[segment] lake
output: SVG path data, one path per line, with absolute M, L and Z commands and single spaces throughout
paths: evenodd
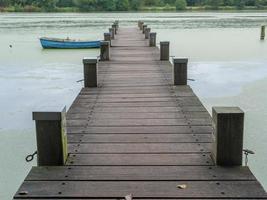
M 257 152 L 249 157 L 249 166 L 255 175 L 267 190 L 267 84 L 267 40 L 260 41 L 260 26 L 267 23 L 267 12 L 256 12 L 203 12 L 169 13 L 93 13 L 87 14 L 71 13 L 35 13 L 31 14 L 17 13 L 0 14 L 0 108 L 1 112 L 0 129 L 0 199 L 6 200 L 11 199 L 32 166 L 37 162 L 25 163 L 25 156 L 36 151 L 35 128 L 32 118 L 32 111 L 48 109 L 59 109 L 66 105 L 70 105 L 83 85 L 75 81 L 83 79 L 82 57 L 99 55 L 99 50 L 43 50 L 39 44 L 38 37 L 45 36 L 84 39 L 101 39 L 113 21 L 119 19 L 121 26 L 137 25 L 137 20 L 142 19 L 157 33 L 158 41 L 170 41 L 171 56 L 189 57 L 189 77 L 196 80 L 189 83 L 209 111 L 211 111 L 212 106 L 240 106 L 245 112 L 245 139 L 244 147 Z

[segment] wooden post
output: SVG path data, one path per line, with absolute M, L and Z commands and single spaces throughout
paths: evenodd
M 58 112 L 33 112 L 33 120 L 35 120 L 36 128 L 37 150 L 37 162 L 38 166 L 61 166 L 65 164 L 67 157 L 68 153 L 67 146 L 66 123 L 66 107 L 62 111 Z
M 149 35 L 149 46 L 151 47 L 155 47 L 156 45 L 156 33 L 155 32 L 151 32 Z
M 118 24 L 114 24 L 116 25 L 116 32 L 118 32 L 119 26 Z
M 109 31 L 111 39 L 112 40 L 116 39 L 115 38 L 115 32 L 114 28 L 109 28 Z
M 145 30 L 147 27 L 147 25 L 143 25 L 142 28 L 142 33 L 145 34 Z
M 115 23 L 114 25 L 113 23 L 112 28 L 114 28 L 115 32 L 115 36 L 117 33 L 117 27 Z
M 97 87 L 97 69 L 98 59 L 96 58 L 85 58 L 83 59 L 84 69 L 84 87 Z
M 145 31 L 145 39 L 149 39 L 149 35 L 151 30 L 151 28 L 146 28 Z
M 139 29 L 140 28 L 141 22 L 139 19 L 138 24 Z
M 108 41 L 101 41 L 100 44 L 100 60 L 103 61 L 108 61 L 110 58 L 110 42 Z
M 174 58 L 173 61 L 173 77 L 174 85 L 187 85 L 187 67 L 188 59 L 186 58 Z
M 244 118 L 244 112 L 240 108 L 236 107 L 213 107 L 212 112 L 212 116 L 213 118 L 215 131 L 213 136 L 213 140 L 212 157 L 216 164 L 222 166 L 242 166 L 243 140 Z
M 169 46 L 170 42 L 168 41 L 163 41 L 165 42 L 160 42 L 160 60 L 169 60 Z
M 264 40 L 265 38 L 265 26 L 261 26 L 261 40 Z
M 110 43 L 111 46 L 111 34 L 109 33 L 104 33 L 104 41 L 109 41 Z
M 117 20 L 113 23 L 117 25 L 118 28 L 119 26 L 119 20 Z
M 139 29 L 142 30 L 144 23 L 142 20 L 140 23 L 140 25 Z
M 104 33 L 104 41 L 111 41 L 111 34 L 109 33 Z

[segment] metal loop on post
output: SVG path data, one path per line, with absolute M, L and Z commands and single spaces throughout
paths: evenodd
M 26 161 L 27 162 L 31 162 L 34 158 L 36 154 L 37 156 L 37 151 L 36 151 L 32 154 L 27 155 L 25 159 Z

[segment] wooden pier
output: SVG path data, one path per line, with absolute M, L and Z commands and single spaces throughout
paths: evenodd
M 214 122 L 207 111 L 198 98 L 187 84 L 187 59 L 175 58 L 173 65 L 169 60 L 169 44 L 165 42 L 161 43 L 161 50 L 155 46 L 156 34 L 143 32 L 152 36 L 148 40 L 139 28 L 118 28 L 115 23 L 112 29 L 117 29 L 117 33 L 111 43 L 111 48 L 103 43 L 100 62 L 93 58 L 84 58 L 85 85 L 68 111 L 67 116 L 67 128 L 68 154 L 66 154 L 64 134 L 61 133 L 61 141 L 59 153 L 50 152 L 50 156 L 63 161 L 53 165 L 53 161 L 41 160 L 42 149 L 38 149 L 38 156 L 39 166 L 33 167 L 13 199 L 128 199 L 151 199 L 267 199 L 266 192 L 250 171 L 248 167 L 242 166 L 242 162 L 243 126 L 243 119 L 244 115 L 239 108 L 213 108 L 213 114 Z M 39 144 L 38 148 L 44 148 L 43 155 L 48 154 L 55 141 L 51 138 L 45 141 L 46 132 L 56 134 L 49 124 L 53 122 L 64 121 L 59 113 L 33 113 L 36 121 Z M 53 125 L 60 130 L 60 124 Z

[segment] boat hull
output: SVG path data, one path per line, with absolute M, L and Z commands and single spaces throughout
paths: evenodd
M 46 49 L 49 48 L 66 49 L 77 49 L 94 48 L 99 48 L 100 46 L 100 41 L 63 41 L 63 40 L 61 41 L 45 39 L 41 38 L 40 40 L 42 47 Z

